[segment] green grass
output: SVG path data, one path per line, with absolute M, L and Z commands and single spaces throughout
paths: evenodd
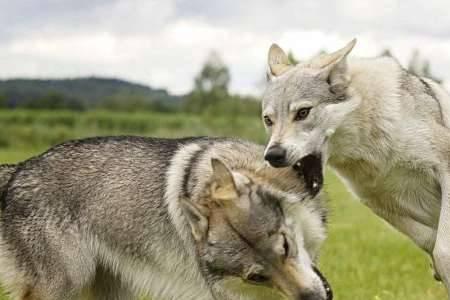
M 433 300 L 446 298 L 445 291 L 442 285 L 433 280 L 429 263 L 429 258 L 403 236 L 392 229 L 352 197 L 333 174 L 329 173 L 326 177 L 326 189 L 330 197 L 331 214 L 329 237 L 324 247 L 320 261 L 321 269 L 328 278 L 333 287 L 337 300 Z M 44 150 L 52 144 L 60 142 L 65 139 L 87 136 L 113 134 L 135 134 L 161 136 L 206 135 L 227 135 L 247 138 L 260 142 L 264 142 L 264 132 L 257 117 L 237 116 L 232 117 L 222 116 L 195 116 L 182 114 L 168 115 L 151 113 L 133 114 L 124 114 L 101 112 L 76 113 L 68 112 L 56 112 L 0 111 L 0 163 L 16 162 L 27 158 Z
M 394 230 L 351 196 L 334 174 L 329 173 L 326 178 L 326 189 L 329 195 L 332 214 L 331 219 L 329 236 L 322 253 L 320 264 L 323 271 L 329 278 L 338 299 L 373 300 L 424 300 L 447 299 L 443 286 L 434 280 L 429 265 L 429 258 L 410 241 L 405 237 Z

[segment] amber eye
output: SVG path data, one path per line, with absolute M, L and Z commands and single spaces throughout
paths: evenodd
M 269 116 L 265 116 L 263 117 L 265 125 L 269 127 L 271 127 L 273 125 L 273 121 L 271 120 Z
M 258 283 L 259 284 L 264 283 L 269 281 L 269 278 L 267 276 L 260 274 L 252 273 L 254 274 L 250 274 L 247 278 L 247 280 L 254 283 Z
M 312 108 L 313 107 L 306 107 L 298 110 L 294 119 L 294 121 L 298 121 L 305 120 L 309 114 L 309 113 Z

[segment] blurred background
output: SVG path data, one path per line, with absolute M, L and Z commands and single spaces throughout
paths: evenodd
M 433 78 L 450 89 L 450 4 L 449 0 L 409 1 L 382 0 L 374 1 L 350 0 L 337 1 L 253 0 L 245 1 L 155 0 L 0 0 L 0 163 L 16 162 L 37 154 L 64 140 L 89 136 L 126 134 L 173 137 L 196 135 L 239 136 L 264 144 L 265 136 L 260 119 L 260 96 L 265 86 L 266 57 L 270 44 L 275 42 L 289 52 L 292 62 L 310 57 L 324 51 L 333 51 L 355 37 L 359 39 L 352 56 L 392 55 L 406 68 L 419 75 Z M 325 246 L 321 260 L 321 267 L 329 278 L 338 299 L 385 300 L 420 300 L 445 299 L 444 289 L 432 279 L 428 258 L 406 239 L 374 216 L 351 196 L 332 173 L 328 171 L 326 185 L 331 205 L 330 237 Z

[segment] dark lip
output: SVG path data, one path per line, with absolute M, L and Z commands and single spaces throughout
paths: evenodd
M 270 161 L 266 160 L 270 165 L 271 166 L 275 168 L 282 168 L 289 167 L 289 163 L 288 161 L 284 159 L 279 159 L 281 160 L 274 160 Z
M 305 156 L 296 162 L 293 168 L 297 172 L 299 176 L 303 177 L 307 191 L 314 197 L 319 193 L 323 186 L 323 176 L 322 155 L 319 153 L 313 153 Z
M 329 283 L 323 274 L 315 267 L 313 267 L 314 272 L 318 275 L 322 282 L 326 293 L 326 300 L 332 300 L 333 298 L 333 292 L 331 287 Z
M 285 160 L 282 160 L 278 161 L 273 161 L 269 162 L 270 165 L 275 168 L 281 168 L 288 167 L 289 165 L 289 163 Z

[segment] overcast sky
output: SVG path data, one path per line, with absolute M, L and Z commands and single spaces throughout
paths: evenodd
M 432 71 L 441 77 L 450 78 L 450 0 L 376 0 L 346 0 L 342 1 L 324 0 L 248 0 L 224 0 L 220 1 L 204 0 L 0 0 L 0 77 L 68 77 L 94 75 L 101 76 L 114 76 L 166 89 L 179 94 L 189 91 L 192 87 L 193 78 L 212 49 L 217 50 L 231 70 L 232 80 L 231 87 L 233 92 L 246 93 L 258 93 L 265 70 L 267 50 L 272 42 L 277 42 L 284 48 L 293 51 L 297 57 L 309 57 L 321 49 L 332 50 L 343 45 L 355 36 L 359 40 L 353 54 L 360 56 L 376 55 L 387 46 L 404 63 L 408 61 L 414 48 L 418 47 L 426 58 L 430 58 Z

